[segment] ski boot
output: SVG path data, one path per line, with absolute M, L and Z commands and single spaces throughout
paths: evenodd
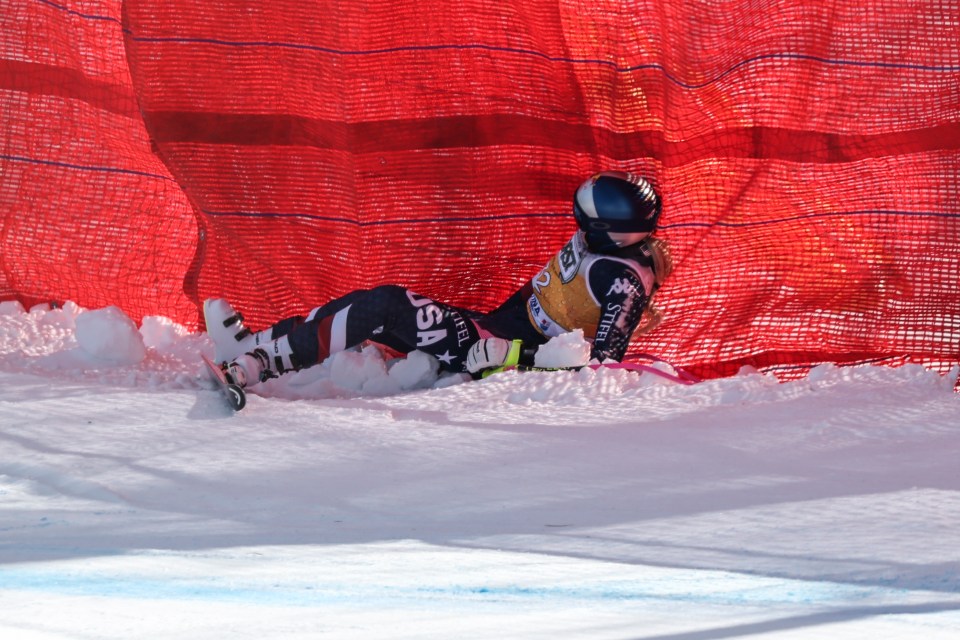
M 204 301 L 203 311 L 208 334 L 214 343 L 215 349 L 215 363 L 227 363 L 233 361 L 243 354 L 252 352 L 261 344 L 269 341 L 271 337 L 271 330 L 254 333 L 244 325 L 242 315 L 234 309 L 230 303 L 224 299 L 214 298 Z
M 249 352 L 239 355 L 231 361 L 223 365 L 223 370 L 229 382 L 243 388 L 278 376 L 285 373 L 295 371 L 301 368 L 298 361 L 294 355 L 288 337 L 284 336 L 255 348 Z
M 230 362 L 221 365 L 228 382 L 244 388 L 268 378 L 276 376 L 270 372 L 269 365 L 269 359 L 264 349 L 256 349 L 251 352 L 242 354 Z

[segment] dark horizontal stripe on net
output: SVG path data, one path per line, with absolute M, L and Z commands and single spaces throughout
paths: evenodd
M 12 91 L 21 91 L 30 94 L 52 96 L 84 102 L 95 108 L 127 117 L 139 117 L 140 113 L 132 86 L 119 85 L 115 83 L 100 81 L 85 75 L 80 69 L 14 60 L 0 60 L 0 88 Z
M 662 130 L 645 130 L 621 133 L 587 124 L 565 122 L 516 114 L 467 115 L 357 122 L 337 121 L 283 114 L 236 114 L 174 111 L 153 111 L 143 113 L 150 132 L 158 143 L 224 144 L 242 146 L 302 146 L 356 153 L 372 153 L 407 150 L 507 146 L 528 146 L 583 151 L 597 148 L 610 157 L 623 160 L 645 157 L 655 158 L 670 168 L 700 160 L 727 157 L 782 160 L 803 163 L 841 163 L 886 156 L 960 148 L 960 122 L 900 132 L 873 134 L 840 134 L 772 127 L 743 127 L 710 132 L 687 140 L 669 141 Z
M 132 175 L 162 180 L 175 183 L 176 181 L 171 177 L 159 174 L 136 170 L 102 166 L 82 165 L 71 163 L 12 155 L 0 154 L 0 160 L 17 162 L 68 169 L 70 170 L 99 172 Z

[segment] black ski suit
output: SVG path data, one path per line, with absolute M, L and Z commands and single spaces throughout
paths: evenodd
M 418 349 L 436 357 L 445 371 L 465 371 L 466 354 L 478 339 L 492 336 L 522 340 L 525 347 L 541 345 L 550 338 L 579 328 L 592 344 L 591 358 L 622 360 L 631 336 L 656 286 L 652 258 L 644 242 L 608 255 L 589 251 L 582 233 L 578 231 L 544 268 L 492 312 L 484 313 L 452 306 L 419 295 L 393 284 L 352 292 L 313 310 L 308 316 L 290 318 L 274 325 L 272 339 L 288 334 L 294 362 L 299 368 L 316 364 L 332 354 L 370 340 L 404 354 Z

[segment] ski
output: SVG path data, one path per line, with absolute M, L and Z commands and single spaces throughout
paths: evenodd
M 239 386 L 228 381 L 227 377 L 221 367 L 217 365 L 205 355 L 201 354 L 203 360 L 208 371 L 210 378 L 217 386 L 223 394 L 228 404 L 233 411 L 238 411 L 244 408 L 246 401 L 246 396 L 244 390 Z

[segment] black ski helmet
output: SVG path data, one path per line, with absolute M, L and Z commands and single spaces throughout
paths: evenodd
M 584 182 L 577 190 L 574 197 L 574 214 L 578 225 L 585 233 L 587 244 L 592 251 L 607 252 L 639 243 L 656 229 L 661 210 L 661 201 L 651 184 L 641 177 L 624 171 L 605 171 L 594 175 Z

